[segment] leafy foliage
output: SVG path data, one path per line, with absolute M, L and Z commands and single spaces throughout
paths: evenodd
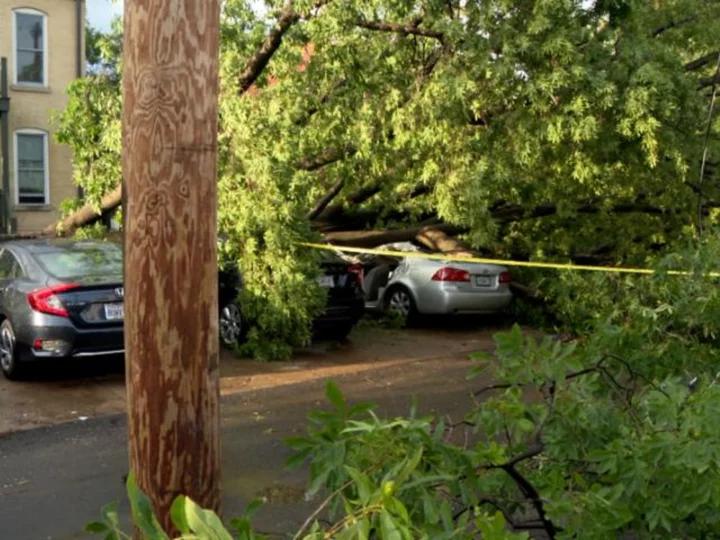
M 250 526 L 250 519 L 259 507 L 261 501 L 254 501 L 248 505 L 241 517 L 232 521 L 231 525 L 236 534 L 232 535 L 213 511 L 203 509 L 188 497 L 180 496 L 175 499 L 171 508 L 171 515 L 173 524 L 181 534 L 173 540 L 196 540 L 205 539 L 228 540 L 263 540 L 264 537 L 253 532 Z M 126 483 L 128 497 L 130 501 L 132 522 L 145 540 L 170 540 L 170 536 L 161 527 L 154 513 L 151 502 L 135 483 L 134 476 L 129 474 Z M 105 540 L 125 540 L 131 537 L 121 529 L 117 509 L 117 504 L 113 503 L 103 507 L 101 521 L 89 523 L 85 528 L 85 532 L 104 536 Z
M 528 538 L 528 532 L 541 532 L 550 538 L 714 538 L 720 534 L 720 387 L 718 383 L 720 295 L 715 274 L 720 253 L 720 235 L 709 235 L 700 247 L 666 257 L 658 263 L 655 276 L 582 275 L 589 281 L 574 299 L 571 290 L 556 298 L 559 311 L 582 323 L 580 336 L 563 340 L 514 327 L 496 335 L 496 354 L 477 353 L 467 377 L 475 378 L 486 371 L 494 383 L 477 388 L 462 419 L 420 415 L 414 405 L 408 417 L 380 418 L 371 403 L 349 403 L 333 381 L 326 384 L 327 409 L 310 412 L 307 434 L 285 441 L 294 451 L 287 464 L 295 468 L 310 461 L 309 498 L 322 496 L 322 501 L 297 534 L 296 538 Z M 689 270 L 689 275 L 668 275 L 669 270 Z M 565 279 L 579 285 L 579 277 L 568 273 Z
M 55 135 L 57 141 L 70 147 L 73 152 L 73 177 L 75 184 L 83 188 L 86 201 L 98 207 L 102 197 L 118 185 L 122 178 L 120 157 L 121 147 L 121 113 L 122 109 L 120 92 L 122 37 L 122 21 L 118 17 L 112 23 L 110 32 L 106 33 L 90 28 L 86 32 L 86 43 L 89 72 L 88 76 L 73 81 L 67 91 L 69 99 L 66 108 L 54 115 Z M 68 214 L 80 206 L 79 201 L 68 201 L 63 206 L 63 214 Z
M 709 239 L 700 250 L 673 255 L 660 262 L 657 276 L 618 277 L 606 274 L 590 278 L 591 286 L 582 289 L 582 296 L 558 305 L 579 320 L 583 311 L 587 321 L 582 337 L 566 342 L 522 332 L 518 326 L 496 336 L 496 356 L 479 354 L 469 376 L 475 377 L 488 368 L 495 382 L 476 391 L 471 410 L 461 422 L 410 414 L 410 418 L 380 419 L 370 411 L 369 416 L 358 415 L 332 390 L 333 411 L 312 413 L 308 436 L 287 441 L 298 453 L 290 460 L 310 459 L 312 480 L 310 494 L 323 487 L 332 495 L 332 509 L 345 515 L 362 515 L 383 494 L 397 498 L 391 518 L 409 529 L 411 537 L 449 537 L 460 532 L 474 538 L 487 522 L 480 521 L 471 529 L 466 517 L 476 511 L 499 512 L 514 531 L 540 530 L 554 538 L 606 538 L 627 535 L 637 538 L 708 538 L 720 535 L 720 495 L 714 487 L 720 479 L 717 415 L 720 392 L 717 382 L 718 340 L 715 322 L 720 308 L 717 279 L 706 274 L 716 271 L 720 242 Z M 664 276 L 665 270 L 690 268 L 692 276 Z M 467 438 L 459 436 L 458 429 L 468 429 Z
M 243 310 L 259 324 L 245 349 L 263 358 L 277 358 L 308 339 L 307 323 L 322 306 L 322 293 L 306 284 L 316 269 L 315 256 L 294 243 L 349 229 L 408 227 L 429 219 L 459 226 L 472 246 L 504 256 L 560 259 L 603 251 L 614 261 L 643 264 L 651 257 L 674 250 L 703 219 L 715 224 L 719 192 L 711 176 L 700 178 L 700 162 L 706 146 L 710 163 L 717 162 L 717 120 L 710 119 L 711 137 L 705 140 L 708 117 L 707 90 L 712 87 L 720 16 L 718 3 L 701 0 L 642 1 L 518 0 L 480 3 L 439 0 L 302 0 L 281 7 L 278 1 L 229 0 L 223 4 L 220 125 L 219 229 L 229 240 L 226 256 L 238 261 L 247 277 Z M 98 77 L 74 83 L 58 136 L 75 149 L 75 177 L 93 202 L 120 181 L 120 86 L 112 78 Z M 331 205 L 310 220 L 314 207 L 337 186 Z M 245 78 L 246 70 L 265 65 L 257 78 Z M 109 38 L 103 51 L 118 51 Z

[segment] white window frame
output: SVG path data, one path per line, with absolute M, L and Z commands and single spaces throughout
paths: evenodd
M 14 141 L 14 196 L 15 205 L 19 206 L 38 207 L 46 206 L 50 204 L 50 191 L 49 172 L 50 168 L 49 161 L 49 133 L 41 129 L 33 129 L 28 128 L 15 130 L 13 139 Z M 18 140 L 18 135 L 40 135 L 43 137 L 44 171 L 44 201 L 41 203 L 20 203 L 19 182 L 19 163 Z
M 14 85 L 38 88 L 49 88 L 48 75 L 49 71 L 48 67 L 49 61 L 47 22 L 47 14 L 36 9 L 24 8 L 13 9 L 12 26 L 12 45 L 13 49 L 12 54 L 14 66 L 13 73 L 13 79 Z M 43 25 L 43 82 L 41 83 L 18 81 L 18 74 L 19 70 L 18 65 L 17 28 L 17 14 L 23 14 L 34 15 L 42 17 Z

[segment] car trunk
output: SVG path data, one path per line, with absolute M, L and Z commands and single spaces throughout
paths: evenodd
M 344 300 L 351 300 L 357 297 L 359 284 L 358 279 L 358 273 L 350 271 L 351 265 L 348 263 L 340 261 L 324 261 L 321 263 L 322 275 L 317 279 L 320 286 L 328 291 L 328 303 L 341 302 Z
M 506 268 L 500 266 L 476 263 L 463 263 L 455 261 L 450 263 L 440 264 L 438 268 L 445 267 L 467 272 L 469 275 L 469 281 L 448 281 L 443 284 L 446 286 L 451 287 L 456 290 L 471 293 L 492 293 L 505 291 L 509 289 L 509 274 Z M 505 279 L 501 280 L 501 274 Z
M 87 276 L 69 281 L 79 287 L 56 294 L 69 314 L 70 318 L 77 327 L 84 328 L 111 327 L 123 326 L 124 317 L 124 293 L 122 276 Z

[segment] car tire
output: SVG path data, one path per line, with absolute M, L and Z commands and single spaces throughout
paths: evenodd
M 11 380 L 17 380 L 22 378 L 25 373 L 25 367 L 18 359 L 16 348 L 16 339 L 13 327 L 9 319 L 4 319 L 0 325 L 0 367 L 5 377 Z
M 348 337 L 354 328 L 356 323 L 344 323 L 337 326 L 332 332 L 332 336 L 335 340 L 340 341 L 344 341 L 348 339 Z
M 415 301 L 411 293 L 406 287 L 400 285 L 389 288 L 384 295 L 384 307 L 387 314 L 393 315 L 398 317 L 407 325 L 411 324 L 415 319 L 417 315 L 417 309 Z
M 237 303 L 233 302 L 225 304 L 221 307 L 219 315 L 219 332 L 220 342 L 223 347 L 232 350 L 243 342 L 246 331 L 245 324 L 240 307 Z

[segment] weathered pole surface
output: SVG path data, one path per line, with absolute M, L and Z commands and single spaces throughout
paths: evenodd
M 125 245 L 125 343 L 126 349 L 130 467 L 140 488 L 151 498 L 161 524 L 168 532 L 172 531 L 169 509 L 176 495 L 185 494 L 204 507 L 220 511 L 219 377 L 217 287 L 216 179 L 219 47 L 219 0 L 125 0 L 123 98 L 123 204 Z

